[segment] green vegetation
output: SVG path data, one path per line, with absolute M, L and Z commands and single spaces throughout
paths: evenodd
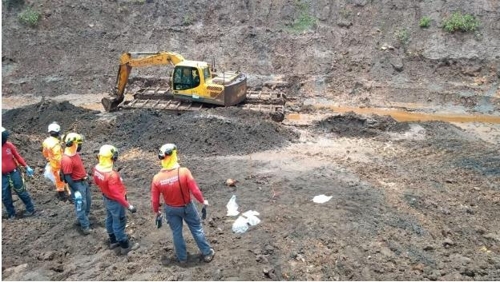
M 36 27 L 38 24 L 40 18 L 40 14 L 39 12 L 28 7 L 20 13 L 19 12 L 18 18 L 21 23 L 22 24 L 31 27 Z
M 299 17 L 294 21 L 290 28 L 291 31 L 294 32 L 299 33 L 308 30 L 312 28 L 316 22 L 317 19 L 313 16 L 311 16 L 309 12 L 309 8 L 310 8 L 308 3 L 299 1 L 296 1 L 296 5 L 300 13 Z
M 190 15 L 185 15 L 183 19 L 183 25 L 187 26 L 192 24 L 194 20 L 194 18 Z
M 452 33 L 458 31 L 467 32 L 476 31 L 480 24 L 478 20 L 472 15 L 468 14 L 463 14 L 460 12 L 455 12 L 448 18 L 443 20 L 443 29 L 448 32 Z
M 422 28 L 426 28 L 430 27 L 431 18 L 427 16 L 425 16 L 420 19 L 419 26 Z
M 397 30 L 395 33 L 395 38 L 404 46 L 405 46 L 409 43 L 410 39 L 410 36 L 408 30 L 405 28 L 404 28 Z
M 348 19 L 352 14 L 352 12 L 351 11 L 346 9 L 347 8 L 344 8 L 340 10 L 340 14 L 344 19 Z

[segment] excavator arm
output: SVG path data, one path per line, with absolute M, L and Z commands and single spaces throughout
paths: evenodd
M 185 60 L 182 55 L 172 52 L 158 52 L 156 53 L 144 52 L 123 53 L 120 59 L 120 64 L 117 76 L 115 87 L 113 91 L 113 98 L 104 97 L 101 101 L 106 111 L 110 112 L 116 110 L 118 106 L 124 99 L 124 93 L 132 67 L 143 67 L 159 65 L 166 65 L 170 64 L 175 65 Z

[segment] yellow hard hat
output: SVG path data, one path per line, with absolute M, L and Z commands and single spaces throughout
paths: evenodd
M 117 148 L 111 145 L 102 145 L 99 151 L 99 156 L 107 157 L 111 157 L 114 160 L 116 160 L 118 156 L 118 152 Z
M 71 132 L 66 135 L 64 140 L 66 144 L 67 147 L 69 147 L 73 146 L 74 143 L 78 144 L 82 144 L 83 142 L 83 136 L 79 134 Z

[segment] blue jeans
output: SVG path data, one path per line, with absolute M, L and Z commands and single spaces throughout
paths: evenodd
M 27 212 L 31 213 L 35 211 L 33 203 L 30 196 L 25 187 L 25 185 L 20 172 L 17 168 L 15 170 L 7 174 L 2 174 L 2 201 L 7 211 L 9 217 L 14 217 L 16 214 L 12 199 L 12 193 L 11 188 L 15 191 L 19 198 L 22 200 L 26 207 Z
M 89 228 L 90 224 L 89 220 L 89 216 L 91 205 L 91 194 L 89 185 L 85 180 L 80 182 L 74 182 L 73 186 L 69 185 L 71 192 L 71 196 L 74 201 L 75 209 L 76 214 L 82 228 L 85 229 Z M 82 208 L 79 212 L 77 209 L 77 204 L 74 198 L 74 194 L 78 190 L 82 196 Z
M 105 221 L 107 231 L 110 238 L 113 234 L 118 242 L 123 242 L 129 240 L 125 232 L 126 222 L 126 210 L 121 204 L 116 201 L 107 198 L 107 197 L 103 196 L 104 200 L 104 204 L 107 212 L 106 223 Z
M 211 248 L 206 239 L 201 223 L 200 217 L 194 203 L 190 202 L 186 207 L 173 207 L 166 205 L 165 208 L 165 213 L 170 227 L 173 233 L 173 238 L 176 254 L 179 261 L 186 261 L 187 259 L 186 245 L 182 234 L 183 226 L 183 221 L 185 221 L 189 228 L 194 239 L 203 255 L 209 255 L 211 252 Z

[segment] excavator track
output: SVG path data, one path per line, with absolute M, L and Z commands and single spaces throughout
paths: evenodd
M 147 108 L 151 109 L 175 111 L 177 112 L 190 111 L 198 111 L 216 107 L 218 106 L 208 104 L 195 102 L 190 100 L 185 100 L 174 97 L 171 93 L 170 88 L 161 88 L 145 88 L 138 91 L 133 94 L 134 99 L 130 101 L 124 101 L 120 106 L 121 108 L 128 109 Z M 262 112 L 270 114 L 273 120 L 280 122 L 284 119 L 286 99 L 286 96 L 280 92 L 248 90 L 246 96 L 246 100 L 241 104 L 236 106 L 244 109 Z

